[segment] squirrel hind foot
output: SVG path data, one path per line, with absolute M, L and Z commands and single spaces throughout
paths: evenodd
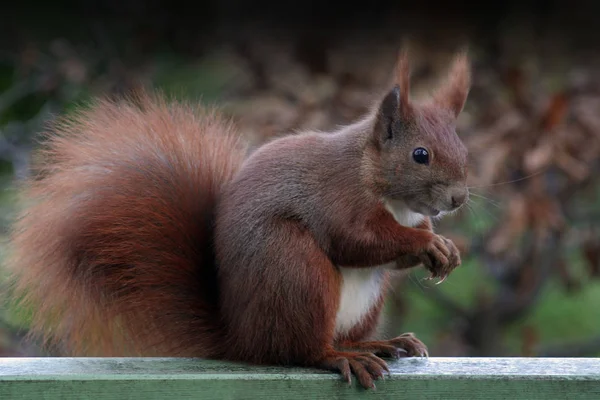
M 388 340 L 356 342 L 346 342 L 342 344 L 342 347 L 354 350 L 371 352 L 380 357 L 389 357 L 395 359 L 409 357 L 429 357 L 427 346 L 412 333 L 404 333 L 396 337 Z
M 352 373 L 356 377 L 362 387 L 366 389 L 376 389 L 374 380 L 384 379 L 384 372 L 389 373 L 390 372 L 386 362 L 373 354 L 368 352 L 352 352 L 330 351 L 321 361 L 317 363 L 317 367 L 328 370 L 339 372 L 347 383 L 351 385 L 352 379 Z

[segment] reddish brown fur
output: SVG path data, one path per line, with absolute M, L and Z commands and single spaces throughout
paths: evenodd
M 15 274 L 17 293 L 25 295 L 24 305 L 35 308 L 32 333 L 43 335 L 48 343 L 71 355 L 160 355 L 215 356 L 222 337 L 216 309 L 214 260 L 211 249 L 211 228 L 214 205 L 222 186 L 229 181 L 245 157 L 245 148 L 230 125 L 212 111 L 180 104 L 170 104 L 143 94 L 127 102 L 102 101 L 68 119 L 60 120 L 48 134 L 44 148 L 35 154 L 39 158 L 33 178 L 23 184 L 22 201 L 27 204 L 13 231 L 11 265 Z
M 399 62 L 397 89 L 392 91 L 362 120 L 333 133 L 306 133 L 282 137 L 261 147 L 244 161 L 246 149 L 231 126 L 212 112 L 142 96 L 134 102 L 101 102 L 54 127 L 42 157 L 38 177 L 26 183 L 23 195 L 35 200 L 15 226 L 13 265 L 18 293 L 26 293 L 25 304 L 35 306 L 34 332 L 45 332 L 50 342 L 65 345 L 71 355 L 167 355 L 198 356 L 259 363 L 313 366 L 340 371 L 348 380 L 352 371 L 366 388 L 388 367 L 372 353 L 401 347 L 416 355 L 425 348 L 415 337 L 403 335 L 385 342 L 361 342 L 374 330 L 384 299 L 386 284 L 382 285 L 377 302 L 347 334 L 336 337 L 336 320 L 343 283 L 340 267 L 369 268 L 395 262 L 397 268 L 410 268 L 422 262 L 436 275 L 445 276 L 461 262 L 452 243 L 432 232 L 429 217 L 416 227 L 402 226 L 384 206 L 385 198 L 403 203 L 412 214 L 455 209 L 452 197 L 465 191 L 464 147 L 455 134 L 453 111 L 467 90 L 456 66 L 445 95 L 428 104 L 414 104 L 409 100 L 407 59 Z M 410 155 L 416 146 L 427 146 L 432 154 L 430 166 L 416 164 Z M 364 353 L 342 351 L 335 345 L 348 345 Z

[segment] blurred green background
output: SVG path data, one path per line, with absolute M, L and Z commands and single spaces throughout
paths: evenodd
M 459 132 L 470 149 L 472 200 L 468 207 L 438 223 L 437 230 L 455 240 L 463 252 L 464 264 L 439 286 L 423 279 L 426 273 L 418 269 L 396 280 L 381 327 L 381 333 L 415 332 L 430 348 L 431 356 L 600 356 L 600 235 L 597 228 L 600 217 L 600 86 L 597 5 L 592 2 L 538 1 L 483 4 L 375 2 L 368 7 L 329 8 L 321 3 L 284 4 L 271 1 L 251 2 L 231 0 L 195 3 L 194 10 L 176 2 L 96 1 L 20 2 L 0 6 L 0 233 L 6 239 L 15 208 L 14 181 L 27 175 L 28 155 L 46 122 L 96 95 L 125 93 L 138 86 L 156 88 L 176 96 L 221 105 L 225 113 L 234 118 L 255 146 L 274 136 L 300 129 L 326 129 L 355 120 L 364 112 L 387 82 L 400 45 L 410 39 L 413 61 L 414 95 L 422 94 L 440 77 L 454 51 L 467 43 L 474 62 L 473 88 L 459 124 Z M 5 305 L 0 310 L 0 356 L 24 356 L 46 354 L 36 343 L 24 340 L 28 324 L 20 312 Z M 0 290 L 6 288 L 0 274 Z

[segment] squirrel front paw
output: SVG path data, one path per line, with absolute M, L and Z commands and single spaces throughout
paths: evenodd
M 395 263 L 394 264 L 394 269 L 399 270 L 407 269 L 410 268 L 415 267 L 423 263 L 420 257 L 415 255 L 409 254 L 405 254 L 396 259 Z
M 439 278 L 440 280 L 438 284 L 444 281 L 453 270 L 461 264 L 460 252 L 452 241 L 438 234 L 433 234 L 433 238 L 420 256 L 421 260 L 426 268 L 431 272 L 431 276 L 427 279 Z

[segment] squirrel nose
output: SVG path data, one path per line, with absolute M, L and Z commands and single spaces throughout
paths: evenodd
M 457 208 L 461 206 L 461 205 L 465 203 L 468 197 L 468 192 L 465 188 L 465 190 L 461 190 L 454 193 L 451 196 L 452 208 Z

